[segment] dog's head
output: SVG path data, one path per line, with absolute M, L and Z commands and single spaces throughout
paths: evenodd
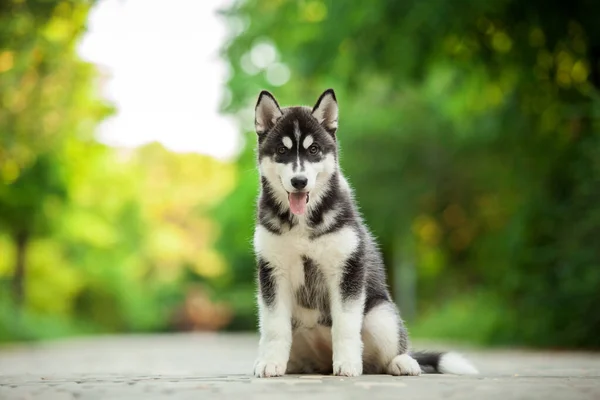
M 312 109 L 304 106 L 281 108 L 273 95 L 266 91 L 260 93 L 255 110 L 255 125 L 258 136 L 258 159 L 261 176 L 268 181 L 271 190 L 279 202 L 287 205 L 294 214 L 301 215 L 305 213 L 311 198 L 314 202 L 324 194 L 326 184 L 337 169 L 337 152 L 336 135 L 338 120 L 338 106 L 334 91 L 329 88 L 320 96 Z

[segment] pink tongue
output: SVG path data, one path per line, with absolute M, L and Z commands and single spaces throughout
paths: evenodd
M 308 197 L 308 193 L 289 193 L 289 200 L 291 211 L 296 215 L 301 215 L 305 213 L 306 209 L 307 201 Z

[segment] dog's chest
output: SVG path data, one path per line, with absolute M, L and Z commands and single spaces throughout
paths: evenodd
M 350 227 L 343 228 L 338 231 L 314 239 L 310 238 L 311 230 L 301 223 L 281 234 L 275 234 L 259 225 L 256 230 L 254 240 L 255 251 L 268 262 L 277 273 L 287 275 L 294 290 L 305 284 L 305 265 L 308 260 L 318 269 L 325 279 L 334 279 L 342 273 L 344 263 L 356 249 L 359 243 L 358 235 L 354 229 Z
M 358 247 L 359 240 L 358 235 L 354 229 L 350 227 L 343 228 L 336 232 L 311 239 L 309 229 L 301 225 L 296 226 L 282 234 L 275 234 L 259 225 L 256 230 L 254 241 L 255 251 L 269 263 L 275 274 L 284 277 L 284 281 L 289 283 L 289 295 L 293 304 L 293 318 L 297 328 L 331 324 L 329 297 L 329 288 L 337 287 L 343 273 L 345 262 Z

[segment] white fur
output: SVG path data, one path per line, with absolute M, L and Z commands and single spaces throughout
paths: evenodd
M 362 373 L 362 343 L 360 335 L 362 320 L 362 310 L 363 298 L 342 305 L 339 283 L 342 277 L 343 264 L 359 244 L 359 235 L 352 227 L 345 227 L 336 232 L 310 240 L 307 226 L 302 217 L 300 223 L 281 235 L 276 235 L 259 225 L 255 228 L 254 247 L 257 253 L 271 264 L 277 284 L 275 310 L 265 307 L 259 295 L 261 336 L 259 347 L 259 357 L 255 369 L 255 374 L 260 377 L 278 375 L 289 358 L 292 341 L 291 334 L 291 315 L 299 317 L 304 321 L 315 325 L 318 315 L 299 306 L 292 295 L 304 282 L 303 255 L 309 254 L 321 270 L 331 290 L 331 307 L 333 326 L 331 330 L 334 372 L 340 375 L 355 376 Z
M 270 157 L 266 157 L 261 160 L 259 167 L 260 175 L 266 177 L 268 181 L 272 183 L 273 194 L 275 198 L 279 203 L 281 205 L 285 207 L 289 207 L 288 199 L 288 195 L 285 188 L 283 186 L 283 178 L 278 174 L 281 169 L 280 164 L 275 163 Z M 282 185 L 277 185 L 278 180 Z
M 307 135 L 304 140 L 303 143 L 303 145 L 304 149 L 308 149 L 312 144 L 314 140 L 312 136 L 313 135 Z
M 364 297 L 364 292 L 359 298 L 349 302 L 342 303 L 339 282 L 337 284 L 330 286 L 332 327 L 331 330 L 333 353 L 333 371 L 334 375 L 347 376 L 358 376 L 362 374 L 363 370 L 363 362 L 362 357 L 363 345 L 361 335 L 361 328 L 363 319 Z
M 329 180 L 337 168 L 335 157 L 331 154 L 327 154 L 323 159 L 323 160 L 317 163 L 312 163 L 304 162 L 305 166 L 312 169 L 314 171 L 318 171 L 316 176 L 314 188 L 311 191 L 311 197 L 317 201 L 311 203 L 313 207 L 319 202 L 322 196 L 326 193 Z
M 260 295 L 258 296 L 260 340 L 259 343 L 259 356 L 254 367 L 254 372 L 257 377 L 269 377 L 280 376 L 285 374 L 289 354 L 292 342 L 291 314 L 292 292 L 289 282 L 282 274 L 275 274 L 274 277 L 276 279 L 278 286 L 276 293 L 275 307 L 272 309 L 266 306 Z
M 461 355 L 453 352 L 450 352 L 443 355 L 439 363 L 438 369 L 441 373 L 445 374 L 468 375 L 479 374 L 479 371 L 467 360 Z
M 297 120 L 295 120 L 294 123 L 294 132 L 296 140 L 296 142 L 298 142 L 299 143 L 301 135 L 301 133 L 299 125 L 299 121 Z
M 293 146 L 293 142 L 291 138 L 287 136 L 286 136 L 282 138 L 282 142 L 286 148 L 291 149 Z
M 280 235 L 273 234 L 262 226 L 258 225 L 255 230 L 254 241 L 254 250 L 274 266 L 276 275 L 284 276 L 291 285 L 290 289 L 295 290 L 304 283 L 304 278 L 302 256 L 308 254 L 322 270 L 325 277 L 337 280 L 341 280 L 342 264 L 352 253 L 356 249 L 359 240 L 358 233 L 350 226 L 345 227 L 331 234 L 321 236 L 315 239 L 309 239 L 308 230 L 305 223 L 300 223 L 288 231 Z
M 298 120 L 294 120 L 294 130 L 297 146 L 297 152 L 296 156 L 297 156 L 295 168 L 300 168 L 300 141 L 301 133 Z
M 324 232 L 326 231 L 337 222 L 337 218 L 340 213 L 340 209 L 338 208 L 331 208 L 333 209 L 329 210 L 323 214 L 323 220 L 319 226 L 315 229 L 315 232 L 318 233 Z
M 307 327 L 305 328 L 313 329 L 319 326 L 320 311 L 315 309 L 309 309 L 296 305 L 295 305 L 292 312 L 294 318 L 300 323 L 302 327 Z
M 311 200 L 308 204 L 309 211 L 314 204 L 318 204 L 320 197 L 324 195 L 327 182 L 336 169 L 335 158 L 331 155 L 327 155 L 321 162 L 315 163 L 304 162 L 304 169 L 301 171 L 295 170 L 293 164 L 288 164 L 276 163 L 269 157 L 264 157 L 259 164 L 259 168 L 261 175 L 266 177 L 273 185 L 274 194 L 277 200 L 285 207 L 289 207 L 288 198 L 288 193 L 296 191 L 291 184 L 292 177 L 301 175 L 306 177 L 308 181 L 305 190 L 310 192 Z M 281 186 L 276 183 L 281 181 Z
M 363 340 L 364 344 L 363 359 L 373 365 L 378 365 L 385 366 L 389 365 L 393 358 L 398 355 L 399 347 L 399 334 L 398 329 L 399 317 L 392 304 L 386 302 L 378 305 L 368 312 L 364 319 L 362 331 Z
M 387 368 L 389 374 L 398 376 L 401 375 L 409 375 L 416 376 L 421 374 L 421 369 L 417 361 L 407 354 L 396 355 Z
M 302 257 L 307 254 L 314 260 L 327 280 L 330 291 L 333 326 L 328 340 L 318 339 L 321 347 L 332 350 L 334 371 L 336 375 L 355 376 L 362 374 L 362 345 L 361 330 L 364 295 L 359 299 L 342 307 L 340 287 L 344 262 L 354 251 L 358 245 L 359 239 L 358 233 L 350 226 L 310 241 L 310 233 L 305 215 L 293 217 L 298 219 L 298 224 L 288 231 L 280 235 L 273 234 L 259 224 L 256 228 L 254 242 L 255 251 L 267 260 L 274 268 L 274 272 L 288 284 L 290 293 L 294 293 L 304 282 L 304 273 Z M 259 164 L 259 170 L 270 182 L 274 182 L 273 189 L 276 200 L 284 207 L 289 207 L 287 192 L 292 192 L 291 179 L 296 174 L 291 165 L 275 163 L 272 159 L 264 157 Z M 335 157 L 328 155 L 321 163 L 304 163 L 303 175 L 308 179 L 306 190 L 310 192 L 313 200 L 308 203 L 308 213 L 313 204 L 318 204 L 326 189 L 325 185 L 336 169 Z M 263 340 L 261 332 L 261 348 L 255 372 L 256 376 L 273 376 L 281 370 L 281 360 L 290 354 L 286 339 L 275 344 L 271 350 L 268 339 Z M 285 303 L 290 309 L 286 311 L 267 311 L 266 307 L 260 308 L 262 325 L 289 329 L 280 322 L 270 322 L 271 318 L 278 319 L 280 315 L 294 315 L 304 326 L 316 326 L 318 319 L 318 312 L 307 310 L 293 303 L 294 299 Z M 276 354 L 277 361 L 274 368 L 262 354 Z M 331 214 L 324 222 L 334 223 L 335 214 Z M 297 350 L 291 354 L 290 365 L 294 366 L 294 355 L 301 350 Z M 303 339 L 310 342 L 308 335 Z M 283 185 L 276 185 L 279 180 Z M 280 309 L 279 300 L 278 296 L 277 303 Z

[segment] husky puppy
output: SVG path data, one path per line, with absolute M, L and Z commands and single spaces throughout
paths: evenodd
M 273 95 L 266 91 L 260 93 L 255 110 L 255 126 L 258 139 L 258 166 L 260 174 L 260 188 L 256 226 L 253 244 L 257 260 L 259 324 L 260 330 L 259 354 L 254 366 L 254 374 L 259 377 L 272 377 L 290 374 L 312 373 L 356 376 L 364 374 L 419 375 L 424 368 L 442 373 L 469 374 L 478 372 L 470 363 L 456 353 L 409 353 L 408 333 L 387 288 L 383 259 L 373 237 L 366 226 L 356 206 L 351 188 L 341 172 L 336 134 L 338 126 L 338 105 L 333 89 L 327 89 L 318 99 L 313 108 L 298 106 L 281 108 Z

